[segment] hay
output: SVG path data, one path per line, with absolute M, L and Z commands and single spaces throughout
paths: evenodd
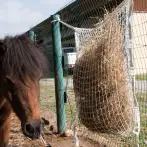
M 103 24 L 105 24 L 99 29 L 96 28 L 93 33 L 96 37 L 91 38 L 85 45 L 80 52 L 83 52 L 77 60 L 74 68 L 73 79 L 75 95 L 76 95 L 76 100 L 79 111 L 79 118 L 82 124 L 92 131 L 102 133 L 122 134 L 124 132 L 129 131 L 132 127 L 132 105 L 129 98 L 130 94 L 128 86 L 128 80 L 126 71 L 126 67 L 124 51 L 124 43 L 123 32 L 118 21 L 116 16 L 111 16 L 110 14 L 105 17 Z M 102 31 L 96 31 L 100 29 Z

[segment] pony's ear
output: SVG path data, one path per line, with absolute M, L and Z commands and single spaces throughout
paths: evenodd
M 7 48 L 4 42 L 0 41 L 0 55 L 2 55 L 6 52 Z

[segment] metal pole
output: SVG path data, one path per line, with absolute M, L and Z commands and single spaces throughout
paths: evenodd
M 54 64 L 55 82 L 55 87 L 56 101 L 57 119 L 57 123 L 58 133 L 62 134 L 65 133 L 66 128 L 65 113 L 64 93 L 63 73 L 62 62 L 62 52 L 61 39 L 60 26 L 60 22 L 58 21 L 60 18 L 60 16 L 58 15 L 53 15 L 51 16 L 52 22 L 52 31 L 53 49 L 53 56 Z
M 30 30 L 29 33 L 29 37 L 33 42 L 35 38 L 35 34 L 34 31 Z

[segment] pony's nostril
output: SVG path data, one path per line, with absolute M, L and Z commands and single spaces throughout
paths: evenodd
M 42 123 L 41 122 L 39 129 L 40 129 L 40 133 L 43 133 L 44 124 Z
M 34 131 L 34 127 L 30 124 L 26 124 L 25 126 L 25 130 L 27 134 L 33 135 L 35 130 Z
M 39 125 L 36 129 L 36 133 L 37 131 L 40 135 L 41 132 L 41 129 Z
M 43 134 L 43 126 L 41 122 L 39 121 L 32 121 L 30 122 L 25 124 L 24 129 L 24 134 L 29 137 L 34 139 L 38 139 L 40 136 L 41 135 Z

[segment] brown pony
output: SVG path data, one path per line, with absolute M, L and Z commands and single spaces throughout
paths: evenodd
M 43 125 L 41 119 L 40 119 L 38 102 L 39 94 L 39 81 L 42 75 L 42 73 L 46 66 L 46 59 L 40 46 L 36 43 L 30 40 L 27 36 L 21 35 L 22 36 L 10 37 L 6 37 L 4 40 L 0 42 L 0 147 L 6 147 L 8 144 L 10 128 L 10 117 L 13 110 L 20 120 L 23 133 L 27 136 L 33 139 L 38 139 L 43 132 Z

